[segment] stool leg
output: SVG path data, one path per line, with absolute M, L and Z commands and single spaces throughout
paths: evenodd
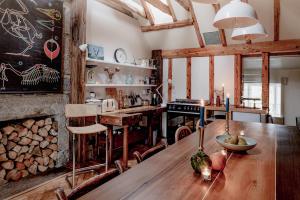
M 76 158 L 75 153 L 75 134 L 73 134 L 73 169 L 72 184 L 72 189 L 74 189 L 75 185 L 75 169 L 76 171 L 75 167 L 76 169 L 75 164 L 75 156 Z
M 108 141 L 109 143 L 108 136 L 108 132 L 106 129 L 106 156 L 105 160 L 106 158 L 105 163 L 105 168 L 107 172 L 108 170 L 108 144 L 109 146 Z

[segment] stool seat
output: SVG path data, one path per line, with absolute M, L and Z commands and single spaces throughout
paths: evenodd
M 67 126 L 67 128 L 71 133 L 76 134 L 91 134 L 96 133 L 103 132 L 107 130 L 107 127 L 104 126 L 100 124 L 93 124 L 93 125 L 81 127 L 75 127 Z

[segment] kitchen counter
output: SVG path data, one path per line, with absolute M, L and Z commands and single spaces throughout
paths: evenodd
M 166 107 L 156 106 L 143 106 L 139 107 L 125 109 L 122 109 L 111 112 L 101 113 L 99 115 L 100 119 L 100 123 L 108 127 L 108 133 L 110 142 L 109 151 L 109 162 L 111 162 L 112 158 L 112 153 L 113 145 L 112 147 L 113 135 L 113 126 L 119 126 L 123 128 L 123 161 L 124 167 L 127 167 L 128 161 L 128 128 L 137 124 L 141 121 L 143 115 L 149 116 L 148 117 L 147 123 L 148 131 L 148 141 L 149 145 L 151 145 L 152 137 L 152 126 L 153 116 L 161 115 L 161 113 L 166 111 Z
M 247 113 L 262 114 L 266 114 L 268 113 L 267 109 L 251 108 L 244 107 L 230 106 L 230 107 L 229 111 L 232 112 L 240 112 Z M 220 111 L 225 111 L 225 106 L 208 105 L 204 107 L 207 109 L 205 110 Z

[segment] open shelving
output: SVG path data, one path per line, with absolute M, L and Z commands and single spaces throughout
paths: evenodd
M 131 64 L 125 63 L 119 63 L 110 61 L 100 60 L 88 58 L 86 60 L 86 65 L 89 66 L 93 65 L 98 66 L 114 66 L 123 67 L 139 69 L 158 70 L 156 69 L 158 68 L 151 67 L 147 67 L 140 65 Z
M 96 83 L 94 84 L 86 84 L 86 87 L 156 87 L 156 85 L 140 84 L 102 84 Z

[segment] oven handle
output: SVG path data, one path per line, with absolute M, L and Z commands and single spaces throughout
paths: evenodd
M 182 114 L 187 114 L 196 115 L 200 115 L 200 113 L 194 112 L 189 112 L 175 111 L 167 111 L 167 113 L 171 113 Z

